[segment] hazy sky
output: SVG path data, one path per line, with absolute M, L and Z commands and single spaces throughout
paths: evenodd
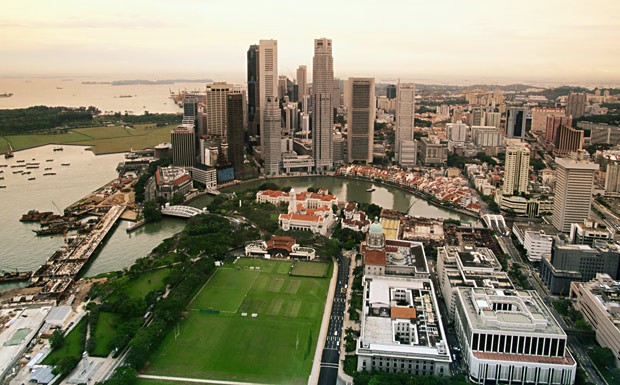
M 140 76 L 154 78 L 177 76 L 208 77 L 218 80 L 241 82 L 245 76 L 245 57 L 248 46 L 262 38 L 273 38 L 279 41 L 279 72 L 293 77 L 297 66 L 304 63 L 311 69 L 314 38 L 323 36 L 333 39 L 335 76 L 373 76 L 385 80 L 400 78 L 407 80 L 468 83 L 482 81 L 521 81 L 620 84 L 620 0 L 481 0 L 291 1 L 131 0 L 79 1 L 59 0 L 14 1 L 4 0 L 0 12 L 0 76 L 41 75 L 109 75 L 122 78 Z

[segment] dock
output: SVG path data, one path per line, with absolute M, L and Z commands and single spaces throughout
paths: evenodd
M 111 207 L 100 219 L 93 230 L 88 234 L 78 238 L 68 246 L 63 246 L 52 255 L 33 275 L 29 282 L 29 286 L 42 287 L 37 299 L 50 298 L 59 298 L 66 292 L 79 274 L 87 264 L 90 259 L 120 218 L 126 207 L 124 204 Z

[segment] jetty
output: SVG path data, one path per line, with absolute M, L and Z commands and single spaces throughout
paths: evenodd
M 29 283 L 30 287 L 41 287 L 41 290 L 37 296 L 37 299 L 57 299 L 63 296 L 80 273 L 84 268 L 108 234 L 112 230 L 127 206 L 121 205 L 110 207 L 108 211 L 103 215 L 90 233 L 76 238 L 70 245 L 63 246 L 52 255 L 32 276 Z

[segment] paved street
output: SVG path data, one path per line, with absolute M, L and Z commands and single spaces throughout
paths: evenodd
M 343 331 L 344 312 L 346 305 L 346 286 L 349 279 L 349 260 L 341 254 L 338 258 L 339 269 L 338 272 L 338 280 L 335 289 L 327 336 L 321 359 L 321 364 L 318 385 L 332 385 L 336 384 L 337 380 L 339 361 L 340 342 Z

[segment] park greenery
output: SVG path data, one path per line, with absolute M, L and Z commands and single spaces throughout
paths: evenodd
M 61 127 L 81 127 L 93 125 L 93 116 L 99 112 L 96 107 L 81 107 L 77 108 L 59 107 L 33 106 L 33 107 L 14 109 L 4 109 L 0 110 L 0 135 L 31 133 L 54 129 Z
M 606 382 L 609 384 L 616 384 L 620 383 L 620 370 L 616 366 L 616 360 L 614 352 L 611 349 L 598 346 L 591 350 L 590 350 L 588 354 L 599 371 L 605 378 Z

